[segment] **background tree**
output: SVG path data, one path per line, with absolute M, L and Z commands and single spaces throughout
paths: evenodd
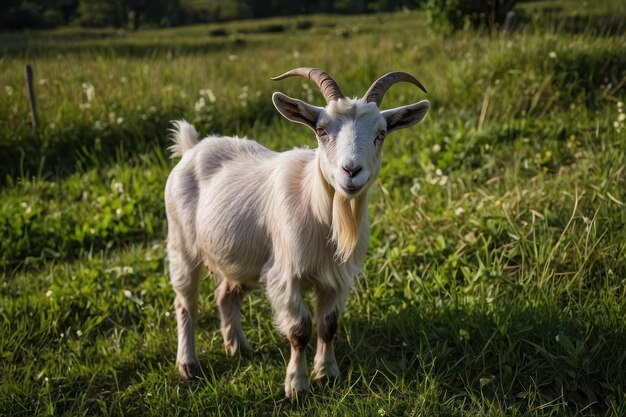
M 414 8 L 419 7 L 419 0 L 235 0 L 7 0 L 0 2 L 0 29 L 47 28 L 63 25 L 77 24 L 87 27 L 126 27 L 130 28 L 171 26 L 191 23 L 249 18 L 265 18 L 273 16 L 318 13 L 339 13 L 344 14 L 367 13 L 398 10 L 405 7 Z

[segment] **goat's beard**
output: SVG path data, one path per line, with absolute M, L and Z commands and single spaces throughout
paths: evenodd
M 353 199 L 347 199 L 337 192 L 335 192 L 333 197 L 332 216 L 332 238 L 336 245 L 336 255 L 342 263 L 347 261 L 355 250 L 358 242 L 360 225 L 367 202 L 366 192 L 362 193 L 357 197 Z

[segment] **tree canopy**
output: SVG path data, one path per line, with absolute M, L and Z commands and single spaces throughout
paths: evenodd
M 0 30 L 12 30 L 30 28 L 49 28 L 66 25 L 78 25 L 86 27 L 122 27 L 136 29 L 142 27 L 161 27 L 203 22 L 315 13 L 340 13 L 349 14 L 399 10 L 403 8 L 416 8 L 421 0 L 4 0 L 0 5 Z

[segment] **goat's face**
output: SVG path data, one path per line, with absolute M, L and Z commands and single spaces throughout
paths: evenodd
M 314 106 L 278 93 L 274 93 L 273 102 L 279 112 L 289 120 L 304 124 L 315 132 L 319 145 L 320 168 L 326 180 L 335 190 L 348 199 L 354 198 L 368 188 L 380 172 L 383 145 L 387 133 L 416 124 L 428 113 L 429 101 L 422 101 L 418 103 L 380 112 L 376 103 L 360 100 L 340 98 L 329 102 L 325 108 Z
M 319 146 L 320 168 L 327 182 L 346 198 L 353 198 L 365 190 L 378 175 L 381 166 L 382 146 L 386 132 L 386 121 L 381 115 L 374 103 L 365 103 L 352 100 L 342 99 L 330 102 L 326 109 L 321 109 L 316 122 L 315 131 Z

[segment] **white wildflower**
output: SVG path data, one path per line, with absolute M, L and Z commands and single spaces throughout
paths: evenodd
M 13 94 L 14 90 L 12 86 L 5 86 L 5 91 L 8 96 L 11 96 Z
M 205 98 L 201 96 L 195 104 L 194 107 L 196 111 L 196 112 L 200 112 L 206 105 L 206 103 Z
M 216 97 L 214 93 L 211 89 L 201 89 L 199 92 L 199 93 L 201 97 L 205 97 L 207 98 L 209 102 L 213 103 L 216 101 Z
M 45 295 L 47 298 L 51 298 L 53 296 L 53 292 L 52 290 L 48 290 Z
M 124 192 L 124 184 L 120 182 L 113 182 L 111 186 L 111 188 L 114 192 L 115 191 L 120 194 Z
M 549 53 L 549 57 L 552 59 L 556 59 L 557 57 L 557 55 L 555 51 L 552 51 Z
M 419 182 L 415 182 L 410 189 L 411 194 L 416 197 L 418 197 L 421 186 Z
M 26 215 L 27 214 L 31 213 L 32 209 L 32 207 L 25 202 L 23 202 L 22 201 L 21 206 L 25 211 Z
M 441 151 L 441 146 L 438 144 L 434 144 L 432 147 L 432 151 L 433 153 L 437 153 Z
M 82 83 L 82 87 L 87 100 L 87 102 L 92 102 L 95 97 L 95 88 L 93 84 L 87 83 Z
M 240 102 L 243 108 L 247 106 L 247 104 L 249 93 L 249 87 L 246 85 L 241 88 L 241 91 L 239 95 Z

